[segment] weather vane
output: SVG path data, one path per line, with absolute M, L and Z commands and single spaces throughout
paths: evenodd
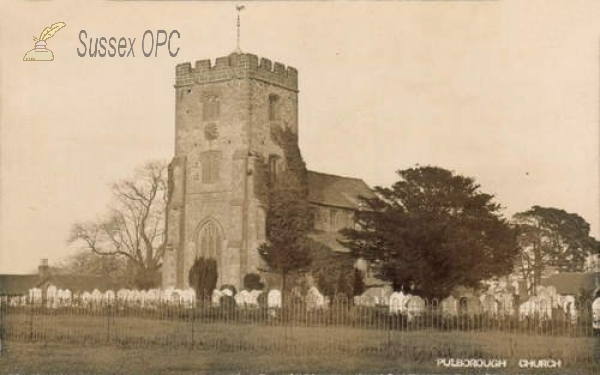
M 238 53 L 242 53 L 240 46 L 240 12 L 245 9 L 245 5 L 236 5 L 237 15 L 237 24 L 236 22 L 237 28 L 237 33 L 236 48 L 235 52 Z

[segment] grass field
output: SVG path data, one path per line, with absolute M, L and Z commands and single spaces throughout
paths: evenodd
M 436 358 L 496 358 L 507 359 L 511 370 L 505 374 L 528 374 L 522 371 L 516 372 L 518 359 L 560 358 L 564 365 L 559 374 L 591 374 L 600 369 L 594 357 L 600 355 L 600 337 L 581 335 L 564 335 L 562 330 L 539 333 L 534 329 L 526 335 L 518 330 L 479 329 L 460 331 L 429 328 L 413 329 L 376 329 L 369 327 L 290 325 L 278 321 L 266 322 L 209 320 L 196 321 L 125 316 L 50 314 L 43 315 L 9 314 L 5 316 L 4 354 L 0 359 L 0 373 L 22 374 L 31 373 L 125 373 L 130 374 L 145 373 L 226 373 L 242 371 L 246 373 L 298 373 L 443 373 L 444 369 L 436 366 Z M 532 370 L 531 374 L 547 374 L 553 372 Z M 449 369 L 446 373 L 467 373 Z
M 559 370 L 519 370 L 515 363 L 509 363 L 508 369 L 492 371 L 445 369 L 436 366 L 434 360 L 409 361 L 402 357 L 362 353 L 351 355 L 341 353 L 322 355 L 300 355 L 283 352 L 230 352 L 226 351 L 152 348 L 137 349 L 112 346 L 87 346 L 51 343 L 12 343 L 0 359 L 0 374 L 163 374 L 282 374 L 359 374 L 475 374 L 588 375 L 597 373 L 598 367 L 594 368 L 590 365 L 566 366 Z

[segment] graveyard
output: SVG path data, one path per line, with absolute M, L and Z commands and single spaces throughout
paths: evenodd
M 69 372 L 101 371 L 130 373 L 140 371 L 148 366 L 155 371 L 192 372 L 199 369 L 221 372 L 243 368 L 250 372 L 275 372 L 282 370 L 325 372 L 335 369 L 342 372 L 382 370 L 441 371 L 436 363 L 439 358 L 466 358 L 505 359 L 513 366 L 523 359 L 558 358 L 564 363 L 562 371 L 592 371 L 598 338 L 594 336 L 591 306 L 578 304 L 576 318 L 553 307 L 530 300 L 533 310 L 524 315 L 509 302 L 489 308 L 484 297 L 459 300 L 450 297 L 442 301 L 430 301 L 396 292 L 374 298 L 373 291 L 353 300 L 338 298 L 330 300 L 313 287 L 305 296 L 293 295 L 282 297 L 278 289 L 266 292 L 242 290 L 236 293 L 228 289 L 213 291 L 212 295 L 197 300 L 190 290 L 132 290 L 79 292 L 71 293 L 51 286 L 43 292 L 38 289 L 31 290 L 29 296 L 2 299 L 1 315 L 3 324 L 2 371 L 35 369 L 42 364 L 54 372 L 65 371 L 67 362 Z M 140 352 L 148 361 L 139 361 Z M 576 307 L 568 305 L 571 312 Z

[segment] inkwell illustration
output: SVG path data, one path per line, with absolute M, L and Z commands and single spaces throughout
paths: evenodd
M 46 40 L 52 37 L 55 33 L 66 25 L 64 22 L 57 22 L 48 27 L 44 29 L 39 38 L 34 37 L 35 44 L 35 48 L 27 52 L 22 61 L 53 61 L 54 57 L 52 51 L 46 48 Z

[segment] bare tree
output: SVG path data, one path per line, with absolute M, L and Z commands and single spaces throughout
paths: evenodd
M 156 285 L 164 251 L 164 242 L 165 214 L 167 198 L 166 165 L 162 162 L 149 162 L 134 172 L 132 178 L 121 181 L 112 186 L 112 192 L 113 198 L 106 216 L 99 220 L 74 224 L 69 238 L 69 243 L 81 243 L 82 248 L 103 256 L 124 257 L 136 271 L 135 278 L 136 285 L 141 288 L 148 288 Z

